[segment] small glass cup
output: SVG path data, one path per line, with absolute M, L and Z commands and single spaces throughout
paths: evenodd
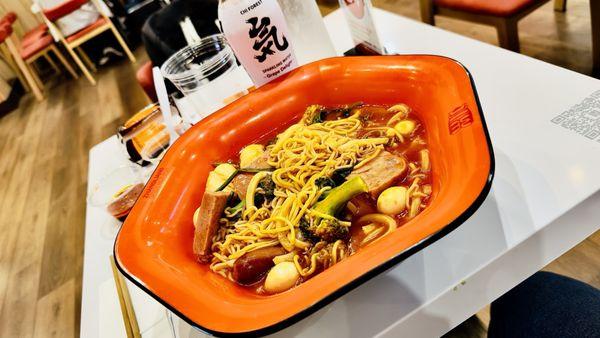
M 252 86 L 252 82 L 243 68 L 238 66 L 234 53 L 222 34 L 215 34 L 202 39 L 197 43 L 185 47 L 173 55 L 162 65 L 161 70 L 163 76 L 171 81 L 182 93 L 195 109 L 195 114 L 184 114 L 192 116 L 190 123 L 195 123 L 239 97 L 248 93 L 248 88 Z
M 140 155 L 143 160 L 149 162 L 153 165 L 157 165 L 163 157 L 171 142 L 169 133 L 164 129 L 157 133 L 151 138 L 145 142 L 140 151 Z
M 88 199 L 88 203 L 93 206 L 100 207 L 104 207 L 114 217 L 120 221 L 124 221 L 142 192 L 144 185 L 143 177 L 135 166 L 122 166 L 112 171 L 98 180 L 99 181 L 93 183 Z
M 173 142 L 165 124 L 161 110 L 158 104 L 152 104 L 141 110 L 124 126 L 119 127 L 117 135 L 121 143 L 124 145 L 123 150 L 131 161 L 145 167 L 149 164 L 157 164 L 164 154 L 165 151 Z M 180 115 L 180 111 L 171 104 L 171 121 L 174 127 L 175 134 L 182 135 L 190 126 Z

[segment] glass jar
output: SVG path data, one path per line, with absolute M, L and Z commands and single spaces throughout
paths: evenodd
M 162 65 L 161 70 L 163 76 L 172 82 L 182 93 L 191 104 L 198 116 L 197 120 L 205 117 L 224 106 L 232 100 L 245 94 L 251 85 L 249 78 L 242 68 L 237 65 L 234 53 L 222 34 L 216 34 L 201 39 L 198 43 L 185 47 L 173 55 Z

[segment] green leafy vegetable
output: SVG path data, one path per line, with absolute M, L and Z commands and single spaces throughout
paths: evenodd
M 243 173 L 256 173 L 264 171 L 272 171 L 275 169 L 273 168 L 241 168 L 237 169 L 226 179 L 222 185 L 217 188 L 216 192 L 222 191 L 224 189 L 233 181 L 238 174 Z
M 346 178 L 350 175 L 354 168 L 354 166 L 347 166 L 345 167 L 341 167 L 337 169 L 333 172 L 331 176 L 331 180 L 334 182 L 335 186 L 338 186 L 342 184 L 346 181 Z

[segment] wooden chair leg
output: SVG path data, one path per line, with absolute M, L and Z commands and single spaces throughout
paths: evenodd
M 3 102 L 9 98 L 11 90 L 11 86 L 7 82 L 3 81 L 0 81 L 0 102 Z
M 8 65 L 16 75 L 24 88 L 26 92 L 31 92 L 31 88 L 30 88 L 28 83 L 16 63 L 11 54 L 3 44 L 0 46 L 1 52 L 2 50 L 3 57 L 8 64 Z
M 36 99 L 40 101 L 44 98 L 41 90 L 38 86 L 29 69 L 22 58 L 21 58 L 18 50 L 17 49 L 14 36 L 9 36 L 5 41 L 9 51 L 13 57 L 14 60 L 18 68 L 22 73 L 27 83 L 31 89 Z
M 110 27 L 110 28 L 112 32 L 123 49 L 132 63 L 136 62 L 136 58 L 135 57 L 122 37 L 114 25 L 111 22 Z
M 555 0 L 554 6 L 554 10 L 560 12 L 566 12 L 567 0 Z M 595 0 L 591 0 L 592 3 Z
M 74 49 L 76 49 L 78 53 L 86 64 L 91 70 L 93 72 L 97 72 L 97 69 L 94 63 L 90 60 L 88 56 L 85 52 L 81 47 L 77 47 Z
M 499 45 L 503 48 L 516 52 L 520 52 L 520 48 L 518 32 L 518 21 L 510 18 L 499 20 L 496 26 L 498 33 Z
M 52 68 L 54 70 L 55 74 L 61 74 L 62 71 L 60 69 L 49 54 L 46 51 L 43 56 Z
M 72 58 L 88 80 L 92 85 L 96 85 L 96 82 L 94 78 L 86 67 L 82 61 L 77 55 L 72 48 L 67 45 L 65 46 Z
M 78 79 L 78 76 L 74 69 L 73 69 L 71 65 L 60 51 L 55 45 L 50 46 L 51 50 L 56 56 L 62 64 L 72 76 L 74 79 Z
M 421 18 L 422 22 L 435 26 L 435 18 L 433 4 L 432 0 L 420 0 L 420 4 Z
M 38 73 L 39 73 L 38 69 L 33 67 L 31 63 L 25 62 L 26 66 L 28 67 L 33 79 L 35 79 L 34 80 L 39 88 L 44 88 L 44 85 L 39 77 Z
M 35 63 L 30 63 L 25 60 L 25 62 L 30 69 L 34 72 L 39 73 L 37 74 L 41 73 L 41 72 L 37 64 Z M 38 84 L 40 83 L 38 80 Z

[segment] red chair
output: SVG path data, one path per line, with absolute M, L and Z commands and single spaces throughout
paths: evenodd
M 517 52 L 520 50 L 518 31 L 518 21 L 530 13 L 550 0 L 420 0 L 422 21 L 435 26 L 435 15 L 450 17 L 474 22 L 489 25 L 495 26 L 498 32 L 499 43 L 501 47 Z M 556 0 L 555 6 L 556 10 L 564 10 L 564 5 L 566 0 Z
M 19 52 L 19 56 L 27 65 L 32 77 L 41 91 L 44 86 L 34 68 L 30 67 L 39 57 L 44 57 L 56 73 L 60 73 L 60 69 L 51 57 L 50 52 L 54 54 L 71 75 L 77 80 L 78 76 L 74 70 L 54 43 L 54 39 L 48 32 L 48 27 L 42 24 L 25 33 L 20 41 L 15 38 L 16 46 Z M 11 12 L 4 16 L 0 21 L 8 23 L 12 26 L 17 22 L 17 16 Z M 12 56 L 13 61 L 18 57 Z
M 0 21 L 4 22 L 8 22 L 12 25 L 16 22 L 17 18 L 17 17 L 16 13 L 12 12 L 7 12 L 0 20 Z
M 24 59 L 27 64 L 31 64 L 41 57 L 44 57 L 53 69 L 58 73 L 60 73 L 60 69 L 49 54 L 51 52 L 53 53 L 73 78 L 77 79 L 78 75 L 56 46 L 53 37 L 48 34 L 42 34 L 42 31 L 29 31 L 24 37 L 21 42 L 20 56 Z M 36 79 L 38 75 L 34 73 Z
M 136 73 L 136 77 L 138 82 L 152 102 L 157 102 L 157 97 L 154 85 L 153 74 L 153 65 L 151 61 L 148 61 L 140 67 Z
M 48 34 L 48 26 L 42 23 L 33 29 L 23 34 L 22 39 L 23 41 L 27 41 L 32 39 L 36 39 L 41 37 L 44 35 Z
M 42 100 L 43 96 L 42 92 L 36 81 L 34 76 L 28 66 L 20 56 L 19 49 L 19 43 L 13 32 L 11 20 L 2 18 L 4 19 L 0 19 L 0 36 L 2 37 L 0 47 L 5 58 L 11 67 L 15 70 L 21 82 L 27 90 L 31 89 L 37 100 Z
M 51 57 L 50 52 L 52 52 L 70 74 L 76 79 L 79 78 L 77 74 L 54 43 L 54 39 L 48 32 L 48 26 L 44 24 L 41 24 L 29 31 L 24 33 L 20 43 L 19 53 L 21 58 L 29 65 L 33 64 L 39 57 L 44 57 L 56 73 L 61 73 L 60 69 Z M 43 84 L 34 70 L 30 67 L 33 76 L 39 86 L 43 88 Z M 14 13 L 8 13 L 7 15 L 13 14 L 10 17 L 13 23 L 16 21 L 17 17 Z
M 127 55 L 131 62 L 135 62 L 135 58 L 127 45 L 109 18 L 104 13 L 98 4 L 96 0 L 67 0 L 58 6 L 42 11 L 46 24 L 59 34 L 60 39 L 63 44 L 91 84 L 95 85 L 97 83 L 88 69 L 81 60 L 82 58 L 90 69 L 95 70 L 95 67 L 83 50 L 79 47 L 84 43 L 91 39 L 108 30 L 112 31 L 113 34 Z M 54 24 L 55 21 L 75 11 L 88 2 L 91 2 L 101 14 L 100 18 L 92 24 L 69 36 L 64 36 Z M 74 52 L 77 51 L 81 58 Z
M 4 42 L 11 32 L 11 30 L 10 32 L 7 26 L 9 25 L 0 25 L 0 44 L 4 43 Z

